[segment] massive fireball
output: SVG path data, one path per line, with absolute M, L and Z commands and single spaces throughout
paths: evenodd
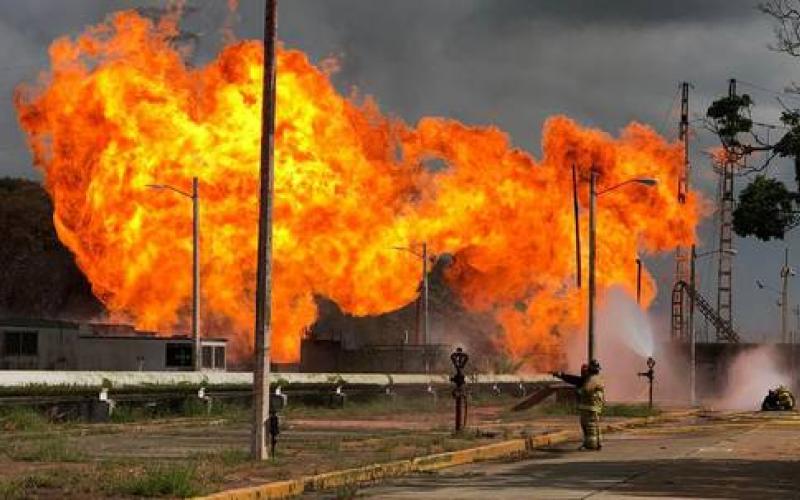
M 371 315 L 399 308 L 417 297 L 419 262 L 391 248 L 427 242 L 433 252 L 455 257 L 447 273 L 448 282 L 469 309 L 493 313 L 505 331 L 495 342 L 513 356 L 557 351 L 565 335 L 584 323 L 584 292 L 575 288 L 574 235 L 571 195 L 571 165 L 576 164 L 582 181 L 581 204 L 588 203 L 586 180 L 592 166 L 599 170 L 601 188 L 641 175 L 659 179 L 655 189 L 633 184 L 599 199 L 598 282 L 601 291 L 613 285 L 635 288 L 635 254 L 669 251 L 692 242 L 699 214 L 697 194 L 692 193 L 683 207 L 677 203 L 677 179 L 682 167 L 682 147 L 664 140 L 648 127 L 633 122 L 616 138 L 557 116 L 544 124 L 541 162 L 511 145 L 507 134 L 493 126 L 474 127 L 444 118 L 423 118 L 414 126 L 382 114 L 372 100 L 342 97 L 325 73 L 298 50 L 280 49 L 278 59 L 274 256 L 274 352 L 278 361 L 298 358 L 301 332 L 316 319 L 314 294 L 328 296 L 353 315 Z M 155 24 L 133 12 L 122 12 L 74 39 L 59 39 L 50 46 L 51 69 L 37 84 L 20 87 L 15 97 L 18 116 L 55 207 L 54 219 L 60 239 L 71 249 L 98 296 L 114 316 L 133 320 L 139 328 L 169 331 L 186 324 L 191 291 L 192 211 L 189 199 L 147 188 L 149 184 L 169 184 L 189 192 L 193 175 L 200 178 L 203 334 L 231 336 L 241 350 L 249 348 L 252 329 L 256 259 L 262 48 L 256 40 L 232 43 L 207 64 L 193 68 L 171 41 L 177 30 L 174 21 Z M 647 274 L 643 294 L 645 305 L 655 296 L 654 280 Z

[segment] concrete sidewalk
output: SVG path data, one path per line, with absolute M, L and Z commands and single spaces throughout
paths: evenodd
M 416 498 L 453 500 L 460 499 L 484 499 L 490 495 L 493 500 L 527 498 L 566 499 L 601 498 L 647 499 L 662 498 L 716 498 L 757 499 L 800 498 L 800 422 L 793 416 L 773 415 L 769 417 L 737 419 L 731 423 L 719 422 L 684 427 L 664 426 L 631 430 L 608 436 L 602 452 L 577 452 L 574 446 L 566 444 L 532 453 L 529 459 L 507 463 L 490 462 L 448 469 L 435 474 L 393 480 L 385 485 L 359 490 L 358 496 L 390 500 Z M 309 494 L 308 498 L 330 498 L 323 493 Z
M 208 500 L 229 500 L 285 498 L 312 491 L 323 491 L 336 488 L 356 486 L 421 472 L 429 472 L 481 461 L 522 457 L 535 449 L 550 446 L 569 441 L 578 441 L 581 432 L 574 425 L 568 430 L 562 430 L 524 438 L 493 443 L 478 447 L 426 456 L 309 476 L 261 485 L 225 491 L 205 497 Z M 604 433 L 645 425 L 685 419 L 697 412 L 691 411 L 668 413 L 658 417 L 634 418 L 603 425 Z

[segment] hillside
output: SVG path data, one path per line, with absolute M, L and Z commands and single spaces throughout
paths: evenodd
M 58 240 L 52 221 L 52 206 L 48 195 L 39 183 L 23 179 L 1 178 L 0 183 L 0 275 L 0 314 L 4 317 L 37 317 L 78 319 L 91 317 L 103 312 L 103 307 L 92 294 L 90 285 L 75 263 L 73 256 Z

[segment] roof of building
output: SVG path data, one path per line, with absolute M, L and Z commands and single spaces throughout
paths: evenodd
M 51 328 L 74 329 L 80 328 L 78 323 L 69 321 L 52 319 L 28 318 L 0 318 L 0 327 L 15 327 L 38 328 Z
M 192 338 L 185 335 L 174 335 L 170 336 L 146 334 L 137 334 L 119 335 L 87 334 L 80 335 L 80 338 L 85 339 L 119 340 L 139 340 L 162 341 L 170 341 L 191 342 Z M 206 337 L 201 337 L 201 342 L 220 342 L 227 343 L 229 339 L 213 337 Z
M 0 327 L 31 328 L 67 329 L 80 331 L 82 338 L 113 339 L 169 340 L 178 341 L 191 340 L 191 336 L 186 334 L 161 335 L 157 332 L 136 330 L 133 325 L 125 324 L 101 323 L 82 323 L 60 320 L 36 318 L 0 318 Z M 200 341 L 217 342 L 228 342 L 225 338 L 203 336 Z

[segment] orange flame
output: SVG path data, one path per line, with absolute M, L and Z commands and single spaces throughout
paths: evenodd
M 565 117 L 552 117 L 544 126 L 542 162 L 511 146 L 508 135 L 494 127 L 473 127 L 443 118 L 423 118 L 415 127 L 384 116 L 370 99 L 346 99 L 335 90 L 327 75 L 298 50 L 278 50 L 273 322 L 275 359 L 287 361 L 297 359 L 302 329 L 315 320 L 314 293 L 329 297 L 353 315 L 369 315 L 394 310 L 416 298 L 420 266 L 412 257 L 390 249 L 426 241 L 433 252 L 455 256 L 446 278 L 469 309 L 493 312 L 505 331 L 496 341 L 515 357 L 534 352 L 557 352 L 564 336 L 584 323 L 583 293 L 574 287 L 574 233 L 571 203 L 571 164 L 577 164 L 582 180 L 582 204 L 588 203 L 585 181 L 593 164 L 599 171 L 601 187 L 644 175 L 660 180 L 656 188 L 631 185 L 599 199 L 598 285 L 635 287 L 635 253 L 668 251 L 692 242 L 700 211 L 696 193 L 681 207 L 675 199 L 683 152 L 644 125 L 630 124 L 617 140 L 600 131 L 583 128 Z M 189 191 L 192 176 L 200 177 L 203 319 L 213 333 L 229 332 L 242 350 L 249 348 L 254 296 L 262 59 L 261 43 L 250 41 L 229 44 L 214 60 L 201 67 L 189 67 L 169 40 L 177 31 L 172 21 L 156 25 L 132 12 L 122 12 L 73 40 L 59 38 L 50 48 L 52 68 L 37 85 L 21 87 L 15 96 L 19 118 L 55 206 L 54 220 L 61 240 L 72 250 L 97 295 L 114 315 L 131 318 L 140 328 L 169 330 L 186 321 L 191 290 L 191 204 L 181 197 L 148 189 L 149 184 L 167 184 Z M 648 275 L 644 284 L 644 303 L 655 297 L 655 283 Z M 432 160 L 446 165 L 443 169 L 426 168 Z

